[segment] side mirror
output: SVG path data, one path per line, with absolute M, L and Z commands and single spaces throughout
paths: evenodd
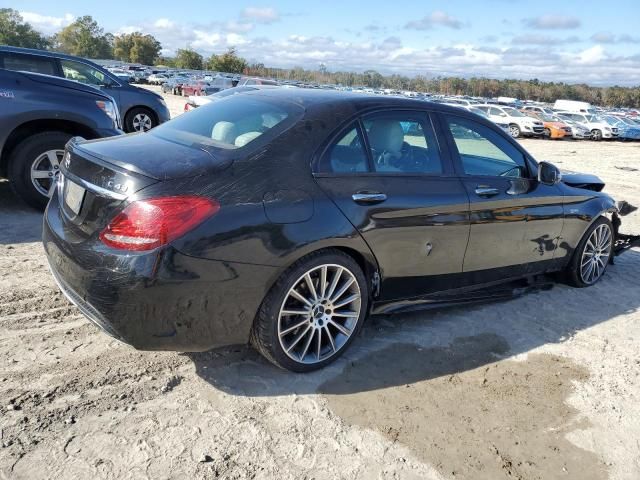
M 538 181 L 543 184 L 548 185 L 555 185 L 561 181 L 561 174 L 558 168 L 552 164 L 547 162 L 541 162 L 538 166 Z

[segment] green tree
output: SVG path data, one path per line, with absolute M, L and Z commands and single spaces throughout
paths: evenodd
M 104 31 L 91 16 L 83 16 L 78 19 L 55 35 L 55 49 L 71 54 L 84 57 L 106 59 L 113 57 L 113 35 L 109 33 L 105 34 Z
M 0 11 L 0 44 L 29 48 L 46 49 L 49 45 L 49 40 L 33 29 L 31 25 L 25 22 L 19 12 L 10 8 L 2 8 Z
M 140 63 L 146 65 L 153 65 L 157 59 L 162 48 L 160 43 L 151 35 L 145 35 L 139 32 L 135 32 L 130 34 L 123 34 L 115 37 L 113 44 L 113 52 L 114 58 L 127 62 L 136 63 Z
M 177 68 L 191 69 L 196 70 L 201 70 L 203 67 L 203 57 L 199 54 L 190 48 L 184 49 L 178 49 L 175 60 L 175 64 Z
M 248 64 L 245 59 L 242 58 L 237 55 L 235 48 L 231 47 L 224 54 L 218 55 L 212 55 L 207 62 L 207 68 L 211 70 L 228 73 L 243 73 L 248 68 Z

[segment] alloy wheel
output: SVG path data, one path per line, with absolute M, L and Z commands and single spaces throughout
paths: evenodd
M 144 113 L 138 113 L 133 117 L 132 125 L 134 130 L 140 132 L 146 132 L 152 128 L 152 121 L 149 115 Z
M 33 162 L 30 169 L 30 175 L 31 181 L 36 190 L 42 195 L 50 198 L 56 185 L 56 179 L 59 172 L 59 167 L 64 155 L 64 150 L 55 149 L 46 151 L 37 157 Z
M 511 125 L 509 128 L 510 133 L 513 138 L 518 138 L 520 135 L 520 131 L 519 127 L 515 126 L 516 125 Z
M 590 235 L 584 247 L 581 259 L 580 270 L 580 275 L 583 282 L 589 285 L 593 284 L 601 278 L 604 273 L 611 254 L 612 240 L 612 232 L 609 224 L 600 224 Z
M 283 350 L 289 358 L 299 363 L 312 364 L 326 360 L 339 352 L 355 331 L 361 311 L 361 291 L 355 275 L 348 269 L 340 265 L 326 264 L 312 268 L 299 278 L 288 291 L 280 308 L 277 327 L 278 339 Z

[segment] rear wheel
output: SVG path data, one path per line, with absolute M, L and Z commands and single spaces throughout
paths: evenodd
M 516 124 L 511 124 L 509 125 L 509 129 L 510 135 L 514 138 L 518 138 L 521 136 L 521 132 L 520 127 Z
M 56 180 L 59 169 L 59 165 L 63 158 L 65 145 L 72 136 L 63 132 L 43 132 L 29 137 L 17 145 L 9 157 L 8 176 L 15 193 L 31 206 L 40 209 L 44 209 L 55 187 Z
M 593 285 L 602 278 L 610 261 L 613 251 L 613 230 L 611 222 L 606 217 L 600 217 L 591 226 L 584 235 L 575 251 L 568 269 L 569 283 L 576 287 L 585 287 Z
M 321 368 L 337 359 L 348 347 L 361 327 L 368 310 L 368 291 L 366 279 L 360 267 L 349 255 L 337 250 L 327 250 L 306 256 L 290 267 L 280 278 L 265 298 L 257 315 L 252 332 L 252 342 L 259 352 L 277 366 L 296 372 L 306 372 Z

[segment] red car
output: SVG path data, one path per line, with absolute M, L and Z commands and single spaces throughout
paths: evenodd
M 182 96 L 189 96 L 193 95 L 198 96 L 204 96 L 213 93 L 213 89 L 209 83 L 203 80 L 188 82 L 182 85 Z

